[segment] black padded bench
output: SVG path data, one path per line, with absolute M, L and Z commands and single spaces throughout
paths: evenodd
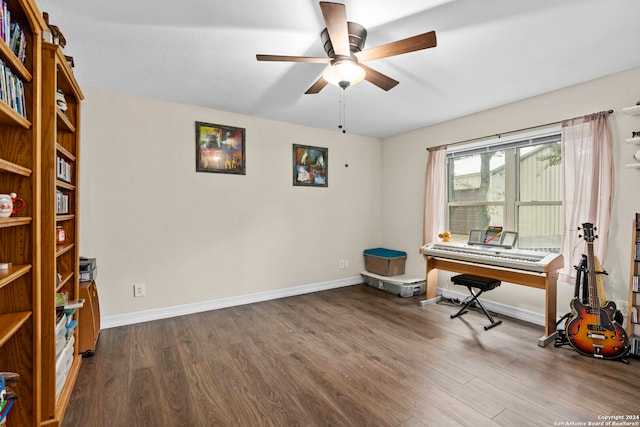
M 461 274 L 452 277 L 451 279 L 454 284 L 459 285 L 466 286 L 470 292 L 471 296 L 464 300 L 465 305 L 455 314 L 451 315 L 451 318 L 458 317 L 466 313 L 469 306 L 475 302 L 479 306 L 490 321 L 489 325 L 484 326 L 484 329 L 487 330 L 502 323 L 502 320 L 496 321 L 485 308 L 478 299 L 478 298 L 483 292 L 491 290 L 501 285 L 501 281 L 484 277 L 465 274 Z M 474 293 L 474 288 L 479 289 L 478 293 Z

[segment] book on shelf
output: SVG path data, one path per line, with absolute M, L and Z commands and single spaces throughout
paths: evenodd
M 27 118 L 25 99 L 24 85 L 21 79 L 17 77 L 5 63 L 0 59 L 0 99 L 24 118 Z
M 69 195 L 66 194 L 59 190 L 56 190 L 56 213 L 59 214 L 68 214 L 69 212 Z
M 61 157 L 57 157 L 57 178 L 71 184 L 71 165 L 65 159 Z
M 7 41 L 9 33 L 10 13 L 8 9 L 7 3 L 3 0 L 2 5 L 0 12 L 0 36 L 4 42 L 8 44 Z
M 18 23 L 11 21 L 11 14 L 7 7 L 7 3 L 3 1 L 0 10 L 0 36 L 5 43 L 21 62 L 24 63 L 26 58 L 26 53 L 27 41 L 24 32 L 20 27 Z
M 24 63 L 26 56 L 26 38 L 24 33 L 17 23 L 13 22 L 10 25 L 10 39 L 8 45 L 21 63 Z

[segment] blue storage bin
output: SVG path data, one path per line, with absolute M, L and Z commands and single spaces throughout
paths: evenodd
M 384 276 L 394 276 L 404 274 L 407 255 L 405 251 L 400 251 L 383 248 L 373 248 L 364 251 L 365 265 L 365 270 L 372 273 Z

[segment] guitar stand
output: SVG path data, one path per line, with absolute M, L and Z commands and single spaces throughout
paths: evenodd
M 580 288 L 582 284 L 582 302 L 586 304 L 586 296 L 588 293 L 588 275 L 584 274 L 588 271 L 587 264 L 587 256 L 583 254 L 579 265 L 573 266 L 577 271 L 574 293 L 575 298 L 580 298 Z M 558 347 L 570 344 L 565 332 L 566 330 L 559 327 L 562 322 L 567 320 L 571 317 L 572 313 L 570 312 L 562 316 L 556 323 L 556 327 L 557 335 L 554 343 L 554 347 Z
M 484 292 L 488 291 L 500 286 L 501 282 L 498 280 L 471 275 L 461 274 L 451 278 L 452 282 L 457 285 L 462 285 L 467 287 L 471 295 L 465 299 L 465 304 L 457 313 L 450 316 L 452 319 L 463 315 L 468 312 L 467 308 L 472 304 L 475 304 L 480 307 L 491 323 L 488 325 L 484 326 L 485 331 L 502 323 L 502 320 L 496 321 L 477 298 Z M 479 289 L 477 295 L 474 291 L 473 288 Z

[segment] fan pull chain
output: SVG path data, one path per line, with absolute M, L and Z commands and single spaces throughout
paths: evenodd
M 345 88 L 342 88 L 342 90 L 340 94 L 339 109 L 339 123 L 338 128 L 343 131 L 342 132 L 343 134 L 346 133 L 345 127 L 346 125 L 346 92 Z

